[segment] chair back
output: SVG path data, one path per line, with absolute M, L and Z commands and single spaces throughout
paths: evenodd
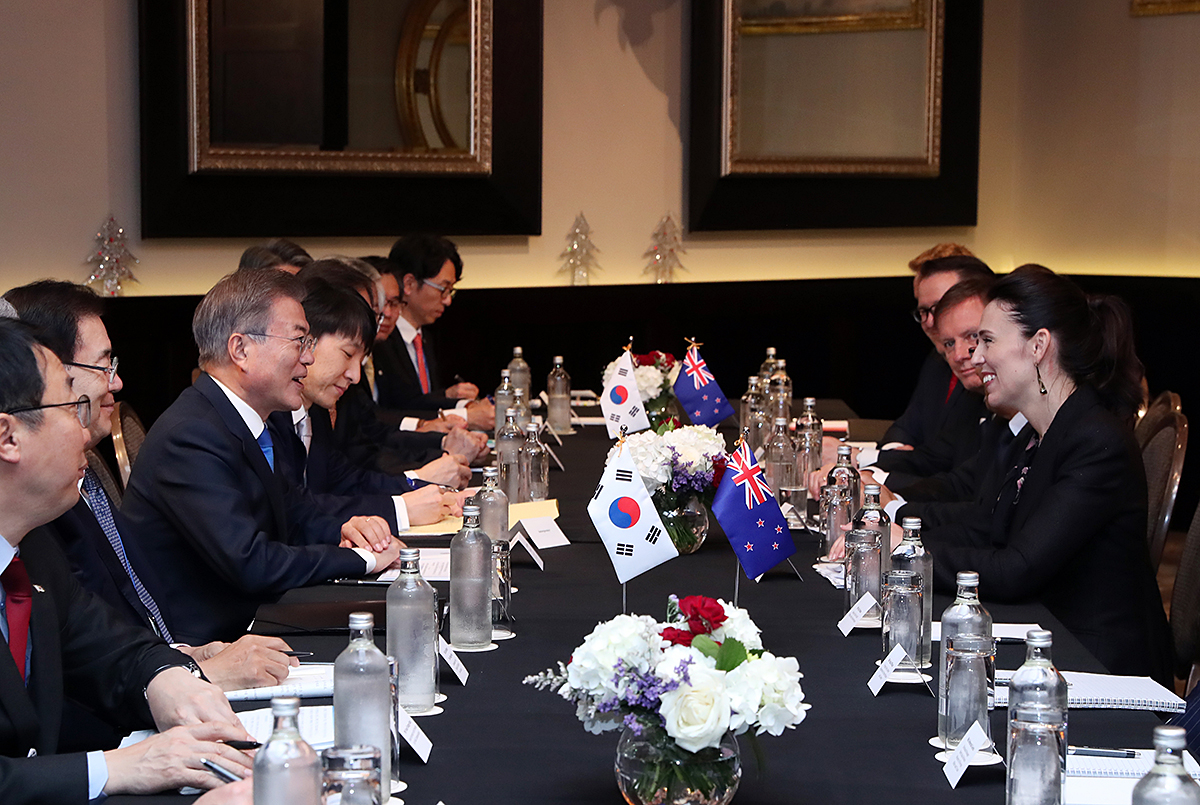
M 113 505 L 119 508 L 122 501 L 122 487 L 115 478 L 107 461 L 93 448 L 86 451 L 85 455 L 90 469 L 98 476 L 101 484 Z
M 1147 481 L 1148 503 L 1147 541 L 1152 564 L 1156 571 L 1161 560 L 1171 516 L 1178 491 L 1187 441 L 1187 418 L 1181 413 L 1172 410 L 1169 415 L 1161 420 L 1156 431 L 1149 434 L 1142 452 Z
M 1175 675 L 1180 678 L 1188 679 L 1200 665 L 1200 573 L 1200 507 L 1199 505 L 1187 531 L 1182 553 L 1176 573 L 1170 604 L 1170 624 L 1175 657 Z
M 132 469 L 145 438 L 146 431 L 140 419 L 128 403 L 117 402 L 112 413 L 112 432 L 114 448 L 123 485 L 127 485 Z
M 1134 426 L 1134 433 L 1140 450 L 1144 450 L 1150 438 L 1159 431 L 1164 421 L 1168 420 L 1173 413 L 1181 412 L 1181 401 L 1179 395 L 1169 391 L 1164 391 L 1150 402 L 1148 406 L 1138 419 Z

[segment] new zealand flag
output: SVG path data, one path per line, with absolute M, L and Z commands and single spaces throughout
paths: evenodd
M 763 471 L 744 442 L 730 455 L 725 472 L 717 489 L 711 509 L 725 532 L 747 576 L 753 580 L 796 552 L 785 517 L 771 490 L 763 477 Z
M 674 393 L 692 423 L 698 425 L 715 426 L 736 412 L 715 380 L 713 375 L 700 355 L 697 348 L 693 346 L 688 349 L 683 361 L 682 367 L 673 386 Z

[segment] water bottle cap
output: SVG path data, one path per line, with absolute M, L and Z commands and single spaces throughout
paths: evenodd
M 978 587 L 979 583 L 979 576 L 978 572 L 972 571 L 961 571 L 956 574 L 956 582 L 958 586 L 974 587 Z
M 1186 748 L 1186 729 L 1181 726 L 1160 725 L 1155 727 L 1153 735 L 1153 742 L 1156 748 L 1177 749 L 1182 749 Z
M 349 629 L 362 629 L 374 627 L 374 621 L 373 614 L 369 612 L 354 612 L 349 615 Z
M 515 418 L 516 412 L 515 408 L 511 407 L 507 407 L 505 411 L 505 417 L 511 417 Z
M 1026 640 L 1028 646 L 1039 647 L 1050 647 L 1052 644 L 1052 634 L 1051 630 L 1040 629 L 1036 630 L 1028 630 Z
M 420 549 L 406 547 L 400 549 L 399 557 L 402 562 L 415 561 L 419 561 Z
M 463 513 L 464 517 L 469 517 L 473 516 L 478 517 L 480 513 L 480 507 L 476 504 L 468 504 L 463 506 Z
M 521 346 L 517 346 L 513 348 L 513 353 L 514 357 L 521 357 L 523 354 L 523 350 Z
M 532 422 L 530 422 L 525 424 L 525 429 L 527 433 L 537 433 L 539 429 L 539 425 Z
M 786 359 L 778 358 L 776 363 L 777 369 L 782 370 L 786 368 Z
M 563 356 L 554 356 L 553 361 L 554 365 L 561 365 L 563 362 Z
M 272 715 L 276 717 L 283 716 L 293 716 L 297 715 L 300 708 L 300 701 L 298 697 L 276 697 L 271 699 L 271 709 Z
M 908 530 L 921 530 L 921 518 L 917 517 L 904 517 L 901 521 L 901 528 Z
M 491 478 L 498 478 L 500 468 L 493 466 L 483 468 L 482 474 L 485 480 Z
M 752 386 L 757 385 L 760 381 L 759 375 L 755 375 L 748 378 L 748 384 Z
M 776 418 L 773 423 L 777 426 L 787 426 L 787 418 Z
M 776 355 L 776 347 L 767 347 L 766 352 L 767 356 L 772 357 Z
M 877 495 L 881 493 L 881 489 L 880 485 L 876 484 L 865 484 L 864 487 L 864 492 L 867 494 L 872 494 Z
M 851 455 L 851 446 L 843 444 L 838 446 L 837 451 L 837 455 Z
M 815 406 L 816 400 L 814 397 L 806 397 L 802 399 L 805 406 Z
M 516 386 L 513 391 L 514 395 L 514 399 L 523 399 L 526 393 L 524 388 L 520 386 Z

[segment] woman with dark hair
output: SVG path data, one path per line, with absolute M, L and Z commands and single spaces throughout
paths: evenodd
M 1143 465 L 1129 422 L 1141 398 L 1142 367 L 1134 352 L 1130 314 L 1122 299 L 1086 296 L 1073 282 L 1041 266 L 1025 265 L 997 281 L 989 293 L 973 361 L 983 377 L 990 405 L 1020 411 L 1029 421 L 1031 437 L 1014 444 L 1003 472 L 989 487 L 994 497 L 983 504 L 985 517 L 939 523 L 925 530 L 925 539 L 935 556 L 935 586 L 952 591 L 958 570 L 978 570 L 982 597 L 997 601 L 1041 601 L 1112 673 L 1150 675 L 1169 684 L 1171 677 L 1169 633 L 1146 544 L 1147 494 Z

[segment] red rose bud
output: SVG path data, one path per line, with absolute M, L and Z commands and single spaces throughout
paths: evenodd
M 726 458 L 723 454 L 713 459 L 713 488 L 716 489 L 720 484 L 726 469 L 727 463 Z
M 694 635 L 693 633 L 672 627 L 665 627 L 661 636 L 665 640 L 674 645 L 691 646 Z
M 702 596 L 687 596 L 679 601 L 680 610 L 688 619 L 689 627 L 694 634 L 706 634 L 718 627 L 727 619 L 723 608 L 719 602 L 714 599 Z

